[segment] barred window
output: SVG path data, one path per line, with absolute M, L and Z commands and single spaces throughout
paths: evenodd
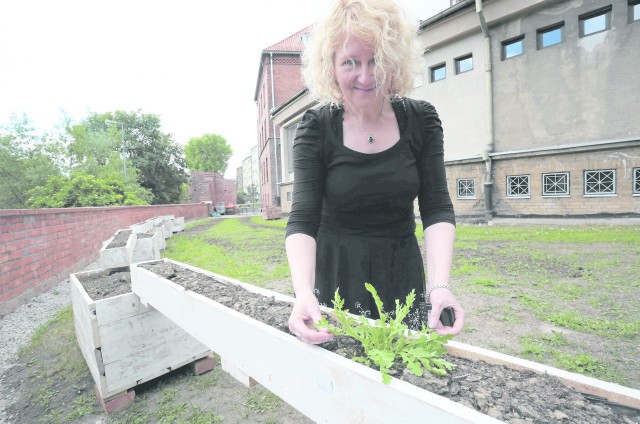
M 588 196 L 591 195 L 604 195 L 615 194 L 615 170 L 599 170 L 595 171 L 584 171 L 584 194 Z
M 530 175 L 519 175 L 517 176 L 507 176 L 507 197 L 519 197 L 521 198 L 530 196 Z
M 634 168 L 633 171 L 633 194 L 640 194 L 640 168 Z
M 550 173 L 542 175 L 543 196 L 564 196 L 569 195 L 569 173 L 564 172 L 562 173 Z
M 287 191 L 286 193 L 287 201 L 291 202 L 292 200 L 292 193 L 291 191 Z
M 475 179 L 457 179 L 457 198 L 462 199 L 476 199 L 476 192 Z

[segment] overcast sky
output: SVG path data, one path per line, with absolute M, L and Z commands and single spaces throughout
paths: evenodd
M 253 100 L 261 51 L 312 23 L 326 12 L 332 0 L 185 0 L 179 1 L 151 0 L 113 0 L 108 2 L 92 0 L 1 0 L 0 5 L 0 125 L 7 125 L 12 114 L 26 113 L 40 131 L 51 131 L 61 120 L 63 112 L 77 122 L 91 112 L 101 113 L 119 110 L 156 114 L 160 117 L 164 131 L 173 134 L 174 140 L 184 145 L 190 138 L 209 133 L 221 134 L 234 149 L 225 177 L 235 179 L 235 170 L 257 142 L 255 121 L 256 107 Z M 450 0 L 397 0 L 414 18 L 423 20 L 448 7 Z

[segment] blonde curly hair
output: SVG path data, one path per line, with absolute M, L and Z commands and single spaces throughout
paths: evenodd
M 354 36 L 372 45 L 375 51 L 376 72 L 377 86 L 381 87 L 390 78 L 390 92 L 385 94 L 395 94 L 404 95 L 412 89 L 421 59 L 421 53 L 417 41 L 417 24 L 408 19 L 403 10 L 392 0 L 336 0 L 327 18 L 314 26 L 308 43 L 303 55 L 303 78 L 312 96 L 320 101 L 342 102 L 342 93 L 335 78 L 334 56 L 339 45 L 346 42 L 347 35 Z M 388 74 L 384 69 L 392 69 L 392 73 Z

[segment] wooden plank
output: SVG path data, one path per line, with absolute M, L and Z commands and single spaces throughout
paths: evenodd
M 255 380 L 245 373 L 239 368 L 230 360 L 226 358 L 221 358 L 221 368 L 235 379 L 248 388 L 254 387 L 257 383 Z
M 348 422 L 353 423 L 425 423 L 425 416 L 435 423 L 499 423 L 500 421 L 445 398 L 396 379 L 389 385 L 382 384 L 379 372 L 318 347 L 306 344 L 289 335 L 189 291 L 136 265 L 131 265 L 132 289 L 144 302 L 150 304 L 222 357 L 233 358 L 234 365 L 314 421 L 322 423 Z
M 70 274 L 70 286 L 72 306 L 74 314 L 74 323 L 76 327 L 76 331 L 81 333 L 85 341 L 90 344 L 93 349 L 100 347 L 100 341 L 97 335 L 97 321 L 95 313 L 95 303 L 91 300 L 79 281 L 75 274 Z
M 138 296 L 131 292 L 99 300 L 95 302 L 97 324 L 100 328 L 113 322 L 137 316 L 147 312 L 147 308 L 140 303 Z
M 167 362 L 169 366 L 181 361 L 185 354 L 204 352 L 208 350 L 204 345 L 198 342 L 190 336 L 181 328 L 177 326 L 170 320 L 156 310 L 150 307 L 142 314 L 109 323 L 100 327 L 100 332 L 102 347 L 102 354 L 105 365 L 134 356 L 139 352 L 150 351 L 162 351 L 169 347 Z M 185 342 L 185 339 L 190 339 L 186 352 L 181 345 L 179 349 L 172 349 L 177 345 Z
M 105 364 L 105 376 L 108 392 L 107 397 L 112 396 L 117 393 L 163 375 L 172 370 L 179 368 L 196 360 L 210 355 L 210 350 L 192 337 L 185 333 L 182 338 L 175 339 L 173 344 L 167 344 L 159 348 L 155 346 L 135 353 L 118 361 Z
M 603 397 L 610 401 L 640 409 L 640 391 L 613 383 L 607 382 L 545 365 L 493 351 L 453 341 L 449 341 L 446 347 L 449 353 L 456 356 L 476 361 L 481 360 L 491 364 L 503 365 L 513 369 L 528 370 L 542 375 L 547 374 L 556 377 L 565 384 L 581 392 Z

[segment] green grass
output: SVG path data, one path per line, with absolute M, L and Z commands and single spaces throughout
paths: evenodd
M 224 219 L 204 233 L 193 236 L 187 235 L 183 237 L 177 236 L 168 240 L 163 256 L 229 277 L 261 286 L 270 281 L 289 279 L 289 270 L 284 251 L 284 226 L 283 222 L 266 221 L 254 216 L 251 220 L 254 226 L 247 225 L 238 219 Z
M 594 227 L 584 227 L 580 226 L 568 227 L 516 226 L 482 226 L 462 224 L 457 226 L 457 232 L 456 239 L 464 242 L 489 240 L 497 241 L 542 242 L 583 243 L 623 243 L 636 244 L 640 243 L 640 229 L 628 226 L 614 227 L 610 226 Z

